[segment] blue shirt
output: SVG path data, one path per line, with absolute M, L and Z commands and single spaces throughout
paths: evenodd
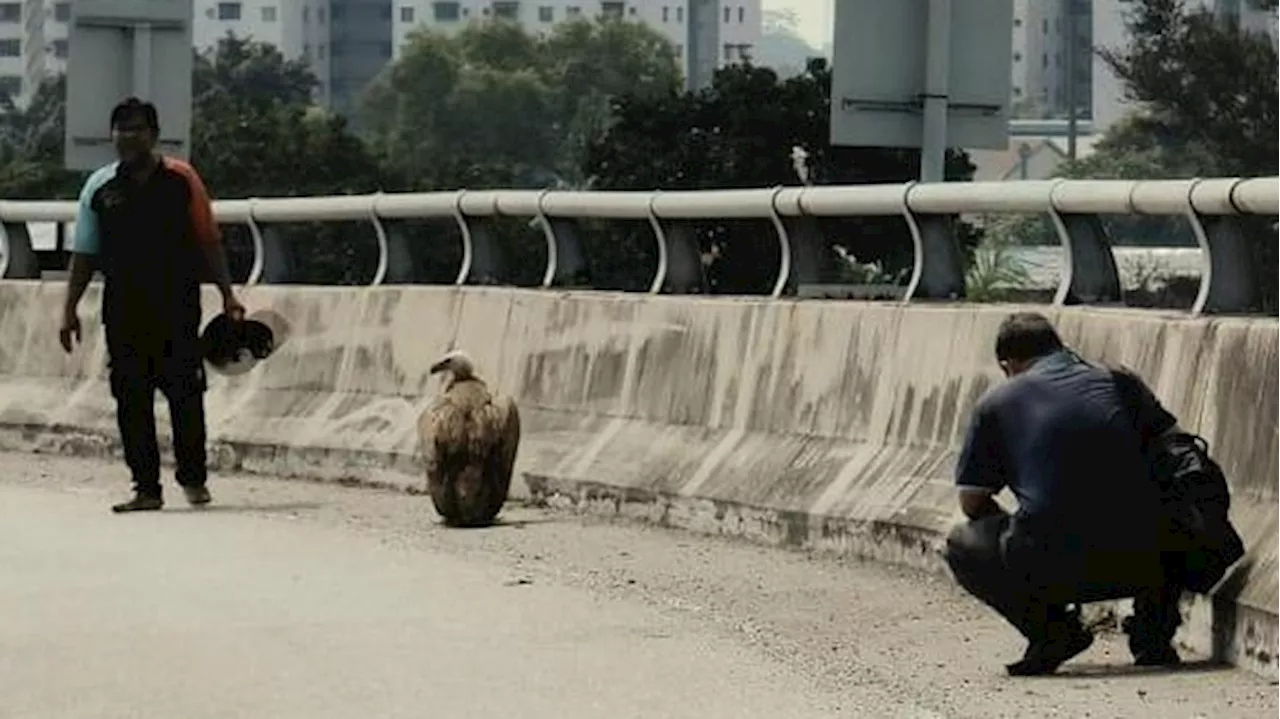
M 1040 359 L 1027 371 L 991 391 L 976 405 L 957 467 L 956 485 L 996 492 L 1008 487 L 1018 501 L 1017 516 L 1038 527 L 1049 527 L 1051 531 L 1101 541 L 1141 530 L 1159 515 L 1159 495 L 1143 452 L 1143 436 L 1161 433 L 1177 423 L 1140 381 L 1138 396 L 1127 405 L 1110 371 L 1084 362 L 1073 353 L 1064 350 Z

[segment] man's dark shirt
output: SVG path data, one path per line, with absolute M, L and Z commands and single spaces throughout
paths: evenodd
M 1072 537 L 1071 543 L 1082 548 L 1128 546 L 1134 541 L 1147 541 L 1160 509 L 1159 496 L 1142 451 L 1142 435 L 1158 435 L 1177 423 L 1142 383 L 1135 414 L 1125 404 L 1109 370 L 1085 363 L 1067 350 L 1040 359 L 1032 368 L 990 392 L 976 406 L 957 468 L 956 485 L 997 492 L 1007 486 L 1019 501 L 1015 519 L 1040 536 Z
M 147 340 L 191 339 L 198 331 L 200 315 L 200 282 L 204 260 L 199 246 L 218 241 L 209 198 L 198 175 L 187 163 L 165 156 L 148 179 L 140 184 L 120 173 L 118 162 L 93 173 L 82 190 L 73 251 L 93 256 L 104 277 L 102 319 L 109 334 L 135 344 Z

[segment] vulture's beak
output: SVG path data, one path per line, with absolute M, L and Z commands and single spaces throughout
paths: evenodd
M 442 371 L 446 369 L 448 365 L 448 362 L 442 360 L 432 365 L 429 370 L 429 374 L 433 375 Z

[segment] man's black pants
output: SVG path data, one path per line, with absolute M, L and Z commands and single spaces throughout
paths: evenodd
M 206 386 L 198 336 L 194 329 L 185 328 L 169 333 L 148 332 L 141 328 L 122 329 L 107 327 L 110 362 L 110 385 L 117 407 L 117 420 L 126 463 L 131 472 L 135 491 L 142 496 L 157 497 L 161 495 L 160 462 L 154 407 L 155 391 L 160 390 L 168 400 L 172 427 L 177 483 L 185 487 L 203 487 L 207 479 L 206 432 L 203 397 Z
M 1134 655 L 1168 646 L 1181 622 L 1178 606 L 1181 591 L 1176 572 L 1179 554 L 1150 552 L 1075 552 L 1063 550 L 1019 532 L 1014 519 L 1009 514 L 997 514 L 956 526 L 948 536 L 945 558 L 960 585 L 1002 615 L 1031 642 L 1051 641 L 1059 630 L 1073 621 L 1066 605 L 1130 597 L 1134 598 L 1134 615 L 1129 625 L 1129 646 Z

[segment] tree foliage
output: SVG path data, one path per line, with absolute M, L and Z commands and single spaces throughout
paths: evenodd
M 606 19 L 566 21 L 544 35 L 530 34 L 517 24 L 497 20 L 475 23 L 452 35 L 424 28 L 413 33 L 400 58 L 387 68 L 367 93 L 364 104 L 373 143 L 384 160 L 401 172 L 412 187 L 540 187 L 581 182 L 577 172 L 585 147 L 607 129 L 609 98 L 624 91 L 644 95 L 671 94 L 681 81 L 673 47 L 665 38 L 640 23 Z
M 1131 114 L 1108 127 L 1089 155 L 1064 165 L 1058 176 L 1079 179 L 1179 179 L 1220 176 L 1273 176 L 1278 173 L 1277 52 L 1269 37 L 1248 30 L 1207 10 L 1189 10 L 1181 0 L 1138 0 L 1132 3 L 1126 20 L 1129 42 L 1123 47 L 1099 51 L 1101 56 L 1123 82 L 1126 98 L 1135 104 Z M 1196 241 L 1183 217 L 1103 217 L 1113 243 L 1124 245 L 1194 246 Z M 1257 280 L 1264 292 L 1263 309 L 1276 310 L 1276 237 L 1273 218 L 1244 218 L 1244 229 L 1255 239 Z M 992 233 L 1032 244 L 1056 244 L 1056 233 L 1047 218 L 1030 216 L 1004 217 L 990 228 Z M 1263 2 L 1260 7 L 1275 7 L 1275 2 Z
M 614 125 L 590 147 L 583 171 L 597 188 L 630 190 L 744 188 L 833 183 L 849 184 L 905 182 L 919 177 L 919 151 L 863 147 L 833 147 L 829 141 L 830 71 L 824 59 L 813 59 L 802 74 L 781 80 L 773 70 L 748 64 L 728 66 L 718 71 L 710 87 L 697 93 L 671 93 L 650 96 L 622 95 L 613 102 Z M 701 228 L 702 251 L 719 257 L 710 273 L 719 292 L 765 292 L 774 280 L 777 251 L 767 225 L 722 223 Z M 823 228 L 827 239 L 861 260 L 878 259 L 895 276 L 911 264 L 912 243 L 905 224 L 898 218 L 858 218 L 827 223 Z M 963 180 L 971 178 L 973 167 L 964 153 L 948 153 L 946 179 Z M 618 267 L 596 269 L 597 273 L 613 274 L 635 264 L 635 259 L 621 254 L 612 258 Z M 822 259 L 829 274 L 837 274 L 839 255 L 829 244 Z M 804 155 L 804 171 L 799 170 L 795 156 Z

